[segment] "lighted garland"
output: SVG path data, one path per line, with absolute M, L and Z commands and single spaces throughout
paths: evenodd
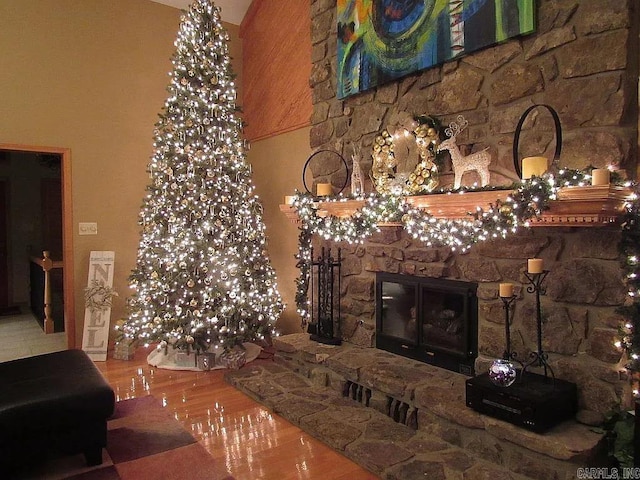
M 372 234 L 379 230 L 379 223 L 398 221 L 405 212 L 407 207 L 403 197 L 395 196 L 380 196 L 370 195 L 366 197 L 357 197 L 365 202 L 363 207 L 347 218 L 340 218 L 333 216 L 323 216 L 319 214 L 314 198 L 310 195 L 296 192 L 293 204 L 301 221 L 299 237 L 299 248 L 296 257 L 300 275 L 296 281 L 297 287 L 295 299 L 298 313 L 302 319 L 302 326 L 305 327 L 310 316 L 308 294 L 307 296 L 312 260 L 311 244 L 313 235 L 317 235 L 327 240 L 330 239 L 336 242 L 361 243 Z M 343 201 L 348 199 L 341 197 L 338 201 Z
M 414 238 L 431 247 L 449 246 L 453 251 L 460 250 L 463 254 L 474 244 L 483 241 L 499 238 L 504 238 L 510 233 L 514 233 L 520 225 L 528 225 L 528 221 L 539 214 L 548 207 L 548 201 L 554 197 L 554 176 L 547 174 L 540 178 L 534 178 L 517 186 L 513 194 L 507 198 L 505 202 L 498 200 L 487 209 L 477 208 L 475 212 L 469 212 L 469 219 L 438 219 L 421 209 L 413 207 L 403 218 L 404 229 Z
M 299 249 L 296 256 L 300 275 L 296 281 L 297 287 L 295 300 L 304 328 L 310 317 L 308 292 L 311 264 L 311 242 L 314 235 L 337 242 L 359 243 L 378 230 L 381 223 L 399 221 L 411 236 L 432 247 L 446 246 L 464 253 L 475 243 L 497 238 L 504 238 L 513 233 L 520 227 L 529 227 L 529 221 L 548 208 L 549 201 L 554 200 L 559 187 L 590 185 L 591 168 L 583 171 L 564 169 L 555 174 L 548 174 L 515 184 L 513 193 L 504 201 L 498 200 L 486 209 L 479 208 L 474 212 L 469 212 L 469 218 L 453 220 L 436 218 L 421 209 L 412 207 L 400 196 L 371 196 L 357 199 L 365 201 L 365 205 L 347 218 L 324 216 L 318 210 L 314 199 L 311 195 L 296 194 L 293 205 L 301 222 L 299 238 Z M 640 322 L 640 221 L 640 206 L 637 200 L 639 191 L 637 185 L 626 182 L 625 186 L 633 188 L 635 194 L 627 206 L 627 213 L 622 226 L 621 250 L 624 255 L 624 268 L 630 299 L 620 310 L 628 320 L 621 328 L 618 346 L 624 349 L 628 358 L 627 368 L 633 372 L 640 372 L 640 328 L 635 328 Z M 340 197 L 328 201 L 340 202 L 348 199 Z M 619 183 L 619 176 L 612 181 Z M 454 194 L 465 194 L 460 190 Z
M 627 319 L 620 327 L 620 339 L 617 343 L 618 347 L 623 348 L 627 357 L 627 362 L 625 366 L 629 371 L 637 374 L 640 370 L 640 204 L 639 199 L 640 189 L 637 183 L 626 185 L 633 189 L 632 200 L 627 203 L 625 216 L 622 225 L 622 233 L 620 243 L 620 250 L 623 256 L 622 261 L 622 266 L 628 291 L 628 298 L 624 305 L 617 310 Z M 634 394 L 638 395 L 638 391 L 634 389 Z
M 314 235 L 336 242 L 361 243 L 374 232 L 379 231 L 379 224 L 395 221 L 401 222 L 405 230 L 413 237 L 432 247 L 446 246 L 464 253 L 474 244 L 488 239 L 503 238 L 516 231 L 519 226 L 528 226 L 528 221 L 548 207 L 548 201 L 554 199 L 556 188 L 553 174 L 546 174 L 541 177 L 536 177 L 518 184 L 514 192 L 505 202 L 497 201 L 486 210 L 479 208 L 474 212 L 469 212 L 469 219 L 439 219 L 418 208 L 410 207 L 403 196 L 386 195 L 382 196 L 369 195 L 365 198 L 357 198 L 366 201 L 362 208 L 345 218 L 321 214 L 313 196 L 296 193 L 293 204 L 301 223 L 299 237 L 299 246 L 296 258 L 300 274 L 296 282 L 296 292 L 295 299 L 298 313 L 305 329 L 310 317 L 310 307 L 308 292 L 312 260 L 311 243 Z M 576 171 L 561 171 L 560 176 L 562 186 L 584 181 L 587 176 Z M 347 200 L 344 196 L 333 200 L 323 199 L 329 201 L 339 202 Z M 465 194 L 462 190 L 455 194 Z

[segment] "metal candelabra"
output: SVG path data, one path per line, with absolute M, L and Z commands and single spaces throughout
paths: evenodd
M 503 307 L 505 314 L 505 348 L 502 359 L 507 360 L 511 360 L 515 361 L 520 364 L 523 369 L 524 367 L 523 363 L 517 358 L 517 353 L 511 350 L 510 325 L 510 312 L 512 304 L 515 302 L 517 296 L 513 295 L 509 297 L 499 297 L 503 303 Z
M 526 272 L 524 273 L 531 284 L 527 287 L 527 292 L 531 293 L 535 293 L 536 301 L 536 317 L 537 339 L 537 350 L 530 353 L 531 360 L 523 367 L 522 374 L 524 374 L 529 367 L 542 367 L 544 372 L 545 379 L 547 379 L 549 372 L 552 379 L 556 379 L 554 373 L 548 362 L 548 354 L 543 350 L 542 343 L 542 319 L 541 312 L 540 295 L 546 293 L 546 289 L 541 286 L 549 272 L 548 270 L 544 270 L 540 273 L 532 273 Z

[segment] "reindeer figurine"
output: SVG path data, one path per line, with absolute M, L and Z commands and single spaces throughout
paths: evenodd
M 445 132 L 448 138 L 439 144 L 437 148 L 438 152 L 445 150 L 449 151 L 452 161 L 454 173 L 454 189 L 460 188 L 463 175 L 465 172 L 474 170 L 478 172 L 483 187 L 489 184 L 490 174 L 488 166 L 491 162 L 491 157 L 488 151 L 488 147 L 481 151 L 465 156 L 462 155 L 456 143 L 456 138 L 458 134 L 468 126 L 468 122 L 462 115 L 458 115 L 457 122 L 451 122 Z

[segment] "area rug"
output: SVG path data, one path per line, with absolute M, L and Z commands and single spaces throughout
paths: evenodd
M 144 397 L 117 402 L 114 415 L 108 422 L 107 448 L 103 450 L 103 463 L 95 467 L 86 467 L 84 456 L 80 455 L 51 459 L 45 464 L 27 472 L 23 472 L 17 479 L 50 480 L 140 480 L 148 479 L 179 480 L 233 480 L 222 466 L 218 465 L 210 455 L 152 395 Z

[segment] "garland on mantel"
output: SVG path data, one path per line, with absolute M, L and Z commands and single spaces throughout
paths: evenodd
M 640 372 L 640 200 L 640 186 L 635 183 L 630 185 L 633 189 L 633 201 L 627 202 L 625 214 L 622 225 L 622 233 L 620 243 L 620 249 L 623 261 L 622 266 L 628 291 L 628 298 L 624 306 L 618 310 L 626 319 L 625 324 L 620 326 L 620 339 L 616 344 L 619 348 L 623 348 L 628 357 L 626 366 L 627 370 L 633 374 Z M 635 389 L 634 393 L 637 397 L 639 392 Z
M 310 303 L 308 292 L 312 261 L 312 239 L 314 235 L 334 242 L 361 243 L 372 234 L 379 231 L 381 224 L 393 222 L 400 223 L 409 234 L 429 247 L 449 247 L 454 251 L 465 253 L 476 243 L 499 238 L 505 238 L 521 227 L 529 227 L 529 222 L 548 208 L 550 201 L 555 200 L 559 187 L 591 185 L 591 168 L 583 170 L 560 169 L 556 174 L 549 173 L 516 183 L 512 188 L 513 192 L 505 201 L 497 200 L 486 209 L 478 206 L 475 212 L 469 212 L 469 219 L 439 219 L 420 208 L 413 207 L 401 196 L 371 194 L 367 196 L 323 198 L 323 203 L 353 200 L 364 201 L 364 205 L 348 217 L 340 218 L 318 210 L 317 198 L 297 191 L 292 205 L 300 221 L 299 245 L 296 257 L 300 274 L 297 280 L 296 300 L 297 310 L 302 320 L 302 328 L 305 329 L 310 318 Z M 623 266 L 629 298 L 619 310 L 626 318 L 625 324 L 620 327 L 620 337 L 615 346 L 625 351 L 627 359 L 625 366 L 631 374 L 640 373 L 640 205 L 639 199 L 640 189 L 635 182 L 621 182 L 619 177 L 613 175 L 613 182 L 632 189 L 633 194 L 625 206 L 626 212 L 622 227 L 620 247 L 623 257 Z M 479 189 L 440 190 L 431 194 L 465 194 L 472 191 L 496 190 L 491 187 Z

